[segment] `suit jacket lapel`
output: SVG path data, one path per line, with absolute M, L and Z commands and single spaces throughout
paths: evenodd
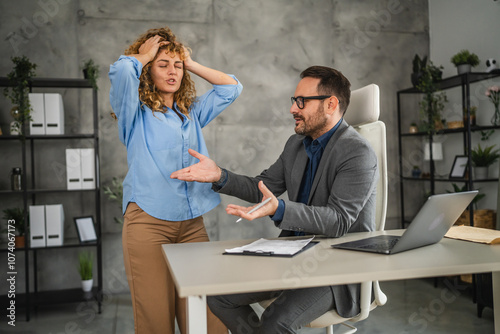
M 323 171 L 328 161 L 331 157 L 333 150 L 335 144 L 338 139 L 349 126 L 349 125 L 344 119 L 339 127 L 330 139 L 321 158 L 320 163 L 316 172 L 311 189 L 308 200 L 308 204 L 310 203 L 316 189 L 323 174 Z M 307 159 L 307 153 L 306 156 Z

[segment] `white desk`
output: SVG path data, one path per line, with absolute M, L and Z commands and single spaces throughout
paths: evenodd
M 500 334 L 500 245 L 486 245 L 444 238 L 440 243 L 392 255 L 384 255 L 353 251 L 332 249 L 331 244 L 343 242 L 380 234 L 401 234 L 404 230 L 393 230 L 381 232 L 355 233 L 336 239 L 322 239 L 320 244 L 292 258 L 230 255 L 222 255 L 225 249 L 244 245 L 254 240 L 239 240 L 199 243 L 162 245 L 163 251 L 174 278 L 179 295 L 188 298 L 188 330 L 190 334 L 206 333 L 206 295 L 215 295 L 320 286 L 354 283 L 371 280 L 388 281 L 428 277 L 448 276 L 472 273 L 493 272 L 495 333 Z

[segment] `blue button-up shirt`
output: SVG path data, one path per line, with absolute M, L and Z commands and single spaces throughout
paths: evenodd
M 201 129 L 217 116 L 238 97 L 242 90 L 239 80 L 237 85 L 214 85 L 212 90 L 197 99 L 191 107 L 189 117 L 181 114 L 183 120 L 169 107 L 166 113 L 154 112 L 139 100 L 138 90 L 142 64 L 134 57 L 121 56 L 110 68 L 109 77 L 111 81 L 110 99 L 111 105 L 118 119 L 119 139 L 127 148 L 128 173 L 123 183 L 123 207 L 124 213 L 129 202 L 135 202 L 149 215 L 162 220 L 179 221 L 195 218 L 211 210 L 220 203 L 220 196 L 211 189 L 211 184 L 194 182 L 188 182 L 169 178 L 172 172 L 199 162 L 187 152 L 190 147 L 208 157 L 208 152 Z M 175 102 L 173 108 L 177 110 Z

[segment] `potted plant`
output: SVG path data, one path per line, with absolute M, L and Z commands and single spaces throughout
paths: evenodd
M 435 66 L 432 62 L 427 60 L 427 56 L 420 58 L 418 54 L 416 54 L 412 62 L 412 70 L 411 81 L 414 87 L 418 86 L 422 78 L 427 72 L 431 77 L 434 82 L 439 82 L 442 78 L 442 72 L 443 66 Z
M 413 122 L 410 125 L 409 129 L 409 133 L 417 133 L 418 131 L 418 127 L 417 123 Z
M 14 106 L 11 110 L 11 114 L 15 120 L 11 125 L 11 134 L 21 134 L 25 123 L 31 121 L 31 107 L 29 97 L 29 84 L 31 79 L 36 75 L 35 70 L 37 65 L 30 62 L 28 58 L 24 56 L 20 57 L 16 57 L 10 58 L 14 64 L 14 67 L 11 72 L 7 75 L 9 86 L 4 89 L 4 96 L 10 99 Z
M 422 124 L 421 128 L 425 129 L 428 132 L 434 132 L 443 128 L 444 128 L 443 122 L 443 118 L 441 114 L 442 110 L 444 110 L 444 103 L 447 102 L 447 95 L 443 92 L 439 92 L 436 86 L 436 82 L 439 81 L 440 75 L 440 66 L 439 68 L 435 66 L 430 62 L 423 70 L 421 78 L 416 88 L 425 95 L 419 104 L 420 108 L 420 115 Z
M 422 75 L 422 69 L 426 67 L 427 65 L 427 55 L 422 58 L 420 58 L 418 54 L 415 54 L 414 58 L 412 62 L 412 67 L 411 82 L 415 88 L 418 84 Z
M 488 179 L 488 167 L 496 161 L 500 156 L 500 149 L 493 150 L 496 145 L 492 145 L 484 148 L 484 150 L 481 146 L 479 142 L 477 148 L 471 150 L 471 157 L 474 167 L 475 179 Z
M 451 62 L 457 67 L 457 71 L 459 75 L 465 73 L 470 72 L 472 67 L 479 65 L 479 59 L 477 55 L 473 53 L 470 53 L 468 50 L 464 49 L 459 52 L 450 58 Z
M 91 291 L 93 283 L 93 258 L 91 252 L 80 252 L 79 255 L 79 265 L 78 270 L 81 278 L 82 288 L 85 293 Z
M 476 124 L 476 117 L 477 107 L 475 106 L 470 106 L 470 123 L 469 121 L 470 126 L 475 126 Z M 464 125 L 467 124 L 467 110 L 465 107 L 463 110 L 463 123 Z
M 15 244 L 16 248 L 25 248 L 25 240 L 26 226 L 24 216 L 24 210 L 20 208 L 10 208 L 8 209 L 4 209 L 3 212 L 4 216 L 3 217 L 7 222 L 10 225 L 15 227 Z
M 97 81 L 97 80 L 99 76 L 99 70 L 98 66 L 94 63 L 93 59 L 88 59 L 90 60 L 85 61 L 82 69 L 83 71 L 84 78 L 89 80 L 94 89 L 98 90 Z

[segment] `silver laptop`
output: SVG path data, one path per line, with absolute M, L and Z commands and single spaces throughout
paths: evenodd
M 478 190 L 465 192 L 442 194 L 430 196 L 424 205 L 419 211 L 406 230 L 401 236 L 387 235 L 382 235 L 363 239 L 355 241 L 332 245 L 331 247 L 336 248 L 363 251 L 387 254 L 393 254 L 412 249 L 428 245 L 434 244 L 440 241 L 477 194 Z

